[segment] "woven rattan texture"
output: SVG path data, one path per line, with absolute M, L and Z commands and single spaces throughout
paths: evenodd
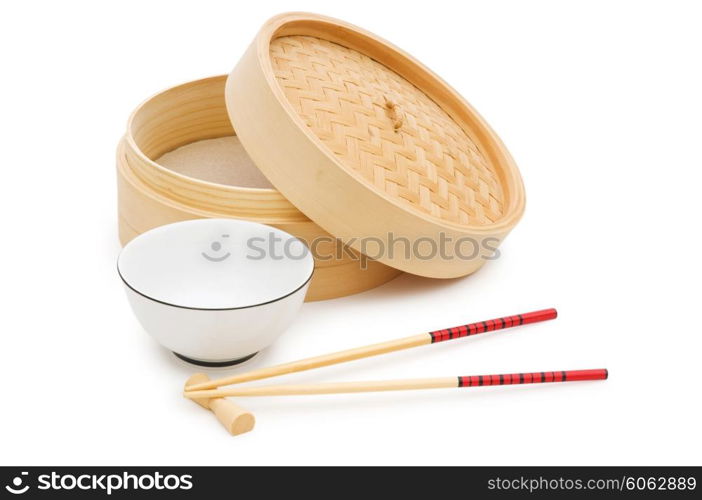
M 277 79 L 288 100 L 310 129 L 335 155 L 344 167 L 355 171 L 384 194 L 424 213 L 448 222 L 469 225 L 486 225 L 497 221 L 503 213 L 503 191 L 495 171 L 466 132 L 442 109 L 424 93 L 392 70 L 359 52 L 322 39 L 306 36 L 285 36 L 272 40 L 270 47 L 271 62 Z

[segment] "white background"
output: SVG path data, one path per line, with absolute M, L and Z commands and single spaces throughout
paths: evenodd
M 3 394 L 0 433 L 1 464 L 143 464 L 700 464 L 700 277 L 700 207 L 702 108 L 702 14 L 695 2 L 362 2 L 300 1 L 200 2 L 4 3 L 0 15 L 1 68 L 2 208 L 0 351 Z M 154 92 L 189 80 L 229 72 L 266 18 L 287 10 L 306 10 L 343 18 L 392 41 L 426 63 L 468 98 L 504 140 L 520 166 L 529 196 L 525 216 L 502 247 L 503 256 L 472 277 L 445 282 L 404 276 L 381 288 L 352 297 L 306 305 L 282 340 L 244 366 L 251 368 L 502 315 L 555 306 L 561 314 L 555 322 L 412 350 L 288 377 L 291 382 L 393 378 L 608 367 L 611 378 L 606 382 L 506 388 L 240 400 L 258 416 L 254 432 L 231 438 L 209 413 L 180 396 L 183 381 L 192 371 L 152 341 L 133 318 L 114 268 L 118 251 L 114 151 L 132 108 Z

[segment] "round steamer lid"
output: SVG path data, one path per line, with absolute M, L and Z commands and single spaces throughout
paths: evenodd
M 327 231 L 372 258 L 410 273 L 432 277 L 456 277 L 471 273 L 481 265 L 522 216 L 525 201 L 522 181 L 512 158 L 489 126 L 461 96 L 418 61 L 375 35 L 342 21 L 305 13 L 280 14 L 266 23 L 227 80 L 226 101 L 230 118 L 245 149 L 269 180 L 299 209 Z

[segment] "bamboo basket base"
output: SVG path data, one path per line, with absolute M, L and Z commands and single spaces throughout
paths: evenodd
M 158 158 L 155 162 L 179 174 L 213 183 L 247 188 L 272 189 L 273 187 L 246 153 L 237 136 L 233 135 L 197 141 L 175 149 Z

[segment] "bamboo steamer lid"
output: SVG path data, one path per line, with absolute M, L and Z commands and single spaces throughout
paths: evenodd
M 501 141 L 482 118 L 458 93 L 411 56 L 376 36 L 342 21 L 306 13 L 289 13 L 267 21 L 227 80 L 225 95 L 229 117 L 249 155 L 274 186 L 301 211 L 328 232 L 383 263 L 417 275 L 440 278 L 460 277 L 478 269 L 520 219 L 525 203 L 524 188 L 517 167 Z

